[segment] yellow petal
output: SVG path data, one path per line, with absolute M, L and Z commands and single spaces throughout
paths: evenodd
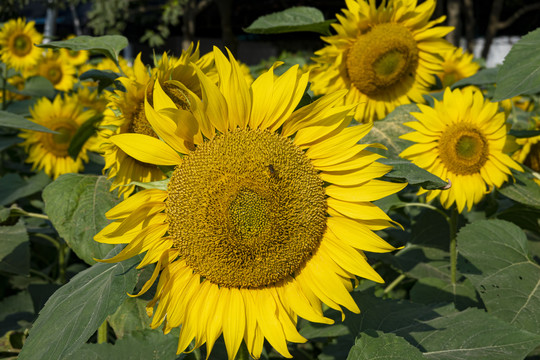
M 110 137 L 110 141 L 116 145 L 130 156 L 142 162 L 157 165 L 177 165 L 181 163 L 181 157 L 169 146 L 162 141 L 146 135 L 128 133 L 130 134 L 121 134 Z

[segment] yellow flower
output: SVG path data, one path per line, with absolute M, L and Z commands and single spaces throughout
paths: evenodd
M 101 243 L 128 243 L 122 252 L 106 262 L 121 261 L 141 253 L 146 253 L 139 267 L 157 262 L 152 278 L 142 287 L 141 293 L 146 291 L 161 273 L 154 299 L 147 306 L 148 314 L 153 314 L 152 327 L 156 328 L 164 322 L 164 331 L 181 326 L 178 353 L 185 351 L 194 338 L 196 348 L 206 343 L 208 354 L 222 332 L 230 360 L 234 359 L 242 340 L 253 357 L 259 359 L 265 338 L 282 356 L 291 357 L 286 341 L 301 342 L 307 341 L 296 330 L 298 315 L 313 322 L 332 323 L 322 312 L 321 303 L 340 311 L 344 307 L 358 314 L 359 310 L 349 293 L 357 275 L 378 282 L 383 281 L 367 262 L 363 251 L 387 252 L 395 249 L 373 232 L 391 226 L 391 218 L 370 202 L 401 190 L 405 185 L 376 180 L 392 168 L 374 161 L 382 156 L 366 150 L 370 145 L 357 143 L 371 128 L 371 124 L 350 126 L 352 105 L 343 105 L 344 91 L 333 93 L 295 111 L 308 83 L 308 74 L 302 74 L 296 65 L 280 76 L 275 76 L 272 69 L 258 77 L 251 86 L 247 85 L 236 60 L 229 54 L 229 60 L 215 47 L 214 52 L 219 81 L 218 86 L 197 69 L 202 89 L 202 100 L 190 93 L 189 99 L 193 112 L 175 108 L 173 100 L 156 81 L 153 95 L 153 106 L 146 102 L 145 109 L 149 123 L 160 138 L 139 134 L 123 134 L 111 137 L 111 141 L 138 160 L 150 164 L 176 166 L 165 189 L 147 189 L 132 196 L 109 211 L 106 216 L 114 221 L 94 237 Z
M 433 27 L 445 19 L 429 20 L 435 8 L 435 0 L 427 0 L 417 6 L 417 0 L 383 0 L 377 9 L 375 0 L 347 0 L 347 9 L 343 10 L 344 16 L 338 15 L 339 24 L 332 25 L 336 31 L 336 35 L 322 38 L 328 45 L 315 53 L 315 60 L 325 70 L 316 72 L 311 78 L 312 84 L 311 88 L 315 94 L 328 94 L 340 89 L 349 89 L 346 99 L 347 104 L 358 104 L 355 116 L 356 120 L 366 122 L 383 118 L 397 106 L 412 102 L 424 102 L 422 95 L 428 93 L 429 89 L 435 82 L 434 74 L 440 71 L 442 60 L 439 55 L 451 46 L 442 38 L 451 31 L 451 27 Z
M 463 52 L 463 48 L 453 48 L 455 49 L 443 53 L 444 60 L 442 64 L 442 71 L 436 74 L 441 80 L 443 89 L 454 84 L 456 82 L 460 80 L 471 76 L 477 73 L 481 65 L 473 61 L 474 55 L 467 52 Z
M 36 67 L 31 73 L 34 75 L 42 76 L 48 79 L 53 85 L 55 89 L 62 91 L 68 91 L 72 89 L 75 83 L 75 68 L 70 64 L 58 57 L 58 54 L 51 50 L 48 50 L 45 56 L 41 58 Z
M 10 20 L 4 24 L 0 32 L 0 58 L 7 66 L 20 71 L 26 69 L 35 65 L 38 61 L 43 50 L 33 45 L 40 44 L 42 40 L 42 35 L 35 30 L 33 21 L 26 23 L 25 19 L 20 18 Z
M 82 124 L 96 114 L 92 111 L 86 111 L 68 95 L 63 98 L 59 95 L 51 102 L 46 98 L 39 99 L 30 111 L 33 121 L 57 132 L 57 134 L 27 130 L 23 130 L 19 136 L 25 139 L 22 144 L 28 154 L 27 162 L 33 163 L 32 170 L 44 170 L 47 174 L 55 179 L 59 176 L 66 173 L 74 173 L 82 171 L 84 167 L 83 162 L 88 162 L 87 145 L 83 146 L 76 160 L 72 159 L 68 153 L 68 147 L 74 135 Z
M 520 163 L 525 165 L 531 169 L 535 172 L 540 174 L 540 135 L 526 138 L 518 138 L 514 140 L 520 147 L 511 157 Z M 535 117 L 535 130 L 540 130 L 540 118 Z M 540 185 L 540 178 L 534 178 L 535 182 Z
M 108 173 L 108 177 L 113 179 L 111 190 L 118 188 L 119 195 L 129 196 L 135 189 L 135 185 L 128 185 L 133 182 L 151 182 L 161 180 L 165 178 L 163 171 L 156 165 L 141 162 L 130 156 L 113 143 L 107 140 L 113 134 L 131 133 L 142 134 L 158 137 L 147 121 L 144 111 L 144 101 L 146 92 L 151 96 L 153 83 L 156 78 L 162 83 L 167 93 L 174 98 L 175 107 L 190 109 L 185 93 L 190 92 L 200 95 L 200 86 L 194 69 L 188 65 L 192 62 L 199 64 L 208 59 L 199 59 L 198 48 L 194 50 L 191 46 L 179 59 L 171 59 L 165 53 L 157 68 L 153 70 L 152 77 L 138 55 L 133 66 L 133 78 L 123 77 L 119 79 L 126 91 L 117 90 L 110 100 L 109 107 L 116 109 L 119 115 L 110 109 L 106 111 L 100 134 L 105 139 L 101 149 L 105 158 L 105 169 Z
M 77 51 L 69 50 L 65 48 L 61 48 L 59 51 L 59 55 L 62 60 L 69 63 L 73 66 L 79 66 L 84 64 L 88 61 L 89 57 L 89 52 L 85 50 Z M 76 36 L 72 35 L 67 37 L 67 39 L 71 39 Z
M 86 108 L 94 109 L 98 113 L 103 113 L 107 106 L 108 100 L 104 95 L 99 93 L 97 89 L 82 85 L 72 94 L 73 98 L 82 106 Z
M 440 195 L 441 204 L 447 209 L 455 202 L 460 213 L 466 205 L 469 210 L 482 199 L 485 193 L 501 186 L 511 175 L 510 168 L 523 171 L 519 165 L 503 152 L 507 136 L 504 113 L 498 112 L 498 105 L 485 99 L 480 91 L 470 88 L 451 90 L 447 88 L 444 93 L 443 102 L 435 101 L 434 108 L 419 104 L 421 112 L 411 114 L 419 121 L 404 123 L 416 131 L 401 136 L 401 138 L 416 142 L 399 155 L 410 160 L 418 166 L 425 169 L 443 179 L 452 182 L 449 190 L 432 190 L 426 192 L 428 201 Z

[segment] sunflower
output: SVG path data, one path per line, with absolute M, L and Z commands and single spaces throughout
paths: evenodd
M 447 87 L 441 102 L 435 100 L 434 108 L 419 104 L 421 112 L 411 114 L 419 121 L 404 123 L 416 131 L 400 136 L 416 143 L 403 151 L 400 156 L 410 160 L 418 166 L 425 169 L 443 179 L 448 179 L 451 184 L 450 190 L 427 190 L 427 199 L 431 200 L 439 195 L 442 205 L 447 209 L 455 202 L 460 213 L 466 205 L 469 212 L 473 205 L 479 202 L 487 191 L 491 191 L 493 187 L 500 187 L 511 175 L 510 168 L 522 171 L 521 167 L 503 152 L 507 136 L 504 113 L 498 111 L 498 105 L 485 99 L 480 91 L 470 87 L 452 91 Z
M 366 150 L 370 145 L 357 143 L 371 128 L 371 124 L 351 126 L 353 106 L 343 104 L 344 90 L 325 96 L 302 108 L 295 110 L 306 88 L 309 74 L 302 74 L 296 65 L 280 76 L 275 76 L 272 68 L 248 86 L 237 62 L 229 52 L 229 60 L 215 47 L 214 52 L 219 80 L 218 86 L 197 69 L 202 89 L 202 100 L 190 96 L 194 112 L 173 108 L 173 100 L 156 81 L 152 107 L 147 101 L 145 109 L 149 122 L 160 138 L 139 134 L 122 134 L 110 138 L 124 151 L 142 162 L 175 167 L 166 188 L 144 190 L 132 196 L 109 211 L 106 217 L 115 220 L 94 237 L 99 242 L 129 244 L 117 256 L 103 261 L 116 262 L 146 252 L 139 268 L 157 262 L 153 275 L 140 291 L 145 293 L 161 272 L 155 296 L 147 306 L 153 329 L 165 322 L 164 331 L 181 326 L 177 353 L 184 352 L 194 338 L 196 348 L 206 343 L 208 354 L 222 332 L 230 360 L 234 358 L 243 339 L 253 358 L 259 358 L 265 338 L 282 356 L 291 357 L 286 341 L 301 342 L 307 341 L 295 330 L 298 316 L 314 322 L 333 323 L 322 314 L 321 303 L 342 312 L 342 306 L 358 314 L 359 309 L 350 295 L 356 275 L 378 282 L 383 281 L 367 262 L 363 251 L 387 252 L 395 249 L 373 232 L 392 225 L 391 218 L 370 202 L 401 190 L 406 185 L 376 180 L 392 168 L 374 161 L 382 156 Z
M 32 117 L 31 120 L 58 133 L 52 133 L 24 130 L 18 135 L 26 140 L 22 144 L 28 154 L 27 162 L 33 163 L 32 170 L 43 170 L 47 174 L 55 179 L 62 174 L 82 171 L 84 167 L 83 163 L 88 161 L 87 148 L 85 144 L 76 159 L 72 159 L 68 153 L 68 147 L 74 135 L 81 125 L 95 115 L 95 111 L 86 111 L 72 98 L 68 96 L 62 97 L 58 94 L 52 102 L 46 98 L 39 99 L 30 111 Z
M 520 148 L 517 151 L 513 153 L 512 158 L 520 163 L 525 165 L 530 168 L 536 173 L 540 173 L 540 135 L 526 138 L 517 138 L 515 141 Z M 540 130 L 540 120 L 539 116 L 534 118 L 535 124 L 535 130 Z M 540 178 L 534 178 L 535 182 L 540 185 Z
M 126 91 L 117 90 L 110 100 L 109 105 L 110 109 L 105 112 L 105 117 L 102 123 L 100 135 L 104 140 L 101 150 L 105 159 L 105 165 L 104 169 L 113 180 L 111 190 L 118 187 L 119 195 L 129 196 L 135 189 L 133 182 L 151 182 L 165 179 L 164 173 L 157 165 L 142 162 L 129 155 L 113 143 L 107 140 L 113 134 L 131 133 L 142 134 L 158 137 L 149 124 L 144 112 L 144 101 L 146 93 L 152 93 L 153 80 L 158 79 L 163 85 L 166 92 L 174 98 L 175 107 L 186 109 L 190 107 L 186 97 L 188 92 L 200 95 L 200 86 L 194 69 L 188 65 L 193 61 L 197 64 L 208 65 L 207 58 L 199 58 L 198 48 L 189 47 L 178 59 L 171 59 L 165 53 L 155 70 L 150 74 L 138 55 L 134 63 L 133 70 L 133 78 L 123 77 L 119 79 Z M 118 117 L 115 111 L 120 114 Z
M 433 27 L 443 21 L 444 17 L 429 21 L 435 7 L 435 0 L 428 0 L 417 6 L 417 0 L 383 0 L 378 8 L 375 0 L 347 0 L 347 9 L 343 10 L 344 16 L 337 15 L 340 24 L 332 24 L 338 34 L 322 38 L 328 45 L 315 53 L 313 60 L 320 64 L 324 71 L 319 71 L 311 77 L 312 91 L 316 94 L 328 94 L 340 89 L 349 89 L 346 99 L 346 104 L 357 104 L 355 119 L 366 122 L 383 118 L 398 105 L 414 102 L 420 103 L 424 102 L 422 95 L 428 93 L 429 89 L 435 82 L 434 74 L 441 71 L 442 58 L 438 55 L 452 46 L 442 38 L 451 31 L 451 27 Z
M 441 81 L 443 89 L 454 84 L 456 82 L 460 80 L 471 76 L 477 73 L 481 65 L 473 61 L 474 55 L 465 51 L 465 53 L 461 47 L 457 47 L 452 50 L 443 53 L 444 60 L 442 64 L 442 71 L 436 74 Z
M 31 75 L 38 75 L 47 78 L 53 85 L 55 89 L 62 91 L 68 91 L 72 89 L 75 83 L 75 70 L 74 66 L 60 58 L 57 53 L 49 49 L 45 55 L 41 59 L 38 63 L 35 69 L 31 71 Z
M 0 58 L 6 65 L 19 71 L 34 66 L 40 58 L 42 50 L 34 45 L 42 42 L 42 35 L 34 29 L 35 22 L 32 21 L 27 23 L 24 18 L 20 18 L 10 20 L 4 24 L 0 32 Z

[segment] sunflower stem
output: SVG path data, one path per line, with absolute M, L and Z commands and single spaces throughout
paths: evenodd
M 235 360 L 250 360 L 252 359 L 246 346 L 245 341 L 242 341 L 241 345 L 235 358 Z
M 107 342 L 107 320 L 105 320 L 100 326 L 97 331 L 97 342 L 98 344 L 102 344 Z
M 458 212 L 456 207 L 454 203 L 451 209 L 451 213 L 449 225 L 450 227 L 450 268 L 451 282 L 454 286 L 456 284 L 457 262 L 457 234 Z
M 395 288 L 400 282 L 406 278 L 406 276 L 405 274 L 401 274 L 395 279 L 385 288 L 383 293 L 386 294 L 387 294 Z
M 24 210 L 21 208 L 14 206 L 13 206 L 10 208 L 11 214 L 16 215 L 20 215 L 30 217 L 38 218 L 42 219 L 49 220 L 48 216 L 43 214 L 28 212 Z
M 438 208 L 432 205 L 424 203 L 414 202 L 416 203 L 409 203 L 396 206 L 391 209 L 396 209 L 408 207 L 422 207 L 430 209 L 437 212 L 438 213 L 442 216 L 450 223 L 450 221 L 451 221 L 449 217 L 445 212 Z

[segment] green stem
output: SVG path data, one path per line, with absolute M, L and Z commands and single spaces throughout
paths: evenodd
M 450 262 L 451 282 L 454 286 L 456 284 L 457 264 L 457 238 L 458 212 L 456 207 L 454 203 L 451 209 L 451 213 L 449 225 L 450 227 Z
M 400 282 L 406 278 L 406 276 L 405 274 L 401 274 L 385 288 L 383 293 L 386 294 L 387 294 L 395 288 Z
M 67 267 L 66 254 L 69 249 L 65 243 L 62 243 L 59 248 L 58 251 L 58 275 L 60 283 L 64 284 L 66 281 L 66 269 Z
M 56 283 L 56 281 L 52 278 L 44 274 L 39 271 L 33 269 L 29 269 L 29 273 L 32 274 L 39 276 L 48 281 L 51 283 Z
M 98 344 L 102 344 L 107 342 L 107 320 L 105 320 L 100 326 L 97 331 L 97 342 Z
M 33 235 L 44 239 L 50 242 L 55 248 L 60 249 L 60 242 L 54 238 L 45 234 L 41 233 L 34 233 Z
M 49 220 L 48 216 L 43 214 L 28 212 L 27 212 L 21 208 L 13 206 L 13 207 L 10 208 L 11 213 L 15 215 L 19 215 L 37 218 L 48 220 Z
M 241 344 L 235 359 L 236 360 L 250 360 L 252 359 L 250 355 L 246 345 L 244 341 L 243 340 Z

